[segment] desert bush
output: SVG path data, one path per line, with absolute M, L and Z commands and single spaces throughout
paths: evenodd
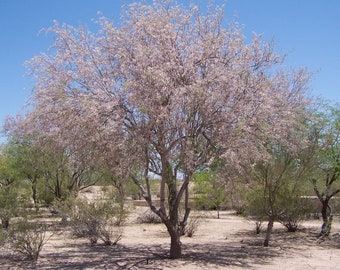
M 105 245 L 115 245 L 121 240 L 122 236 L 122 231 L 121 227 L 114 226 L 110 226 L 106 225 L 107 226 L 102 227 L 102 229 L 98 235 L 99 239 L 101 239 Z
M 188 237 L 192 237 L 196 231 L 198 227 L 199 223 L 199 217 L 197 216 L 193 216 L 195 217 L 190 218 L 188 222 L 184 228 L 184 235 L 186 235 Z
M 55 196 L 54 195 L 51 191 L 46 184 L 46 180 L 45 182 L 44 179 L 39 179 L 37 182 L 37 190 L 38 190 L 37 194 L 37 198 L 41 205 L 46 206 L 51 206 L 55 200 Z
M 162 221 L 160 217 L 155 214 L 155 213 L 150 210 L 148 210 L 140 214 L 139 215 L 137 218 L 138 223 L 145 224 L 157 224 L 162 223 Z
M 283 225 L 286 227 L 288 232 L 293 232 L 297 231 L 302 221 L 310 216 L 311 212 L 313 211 L 311 206 L 306 199 L 300 198 L 294 200 L 294 199 L 290 201 L 289 205 L 284 212 L 281 213 L 278 217 L 278 221 Z
M 255 232 L 256 234 L 260 234 L 262 230 L 262 221 L 260 220 L 256 220 L 254 221 L 255 225 Z
M 278 221 L 283 225 L 286 227 L 288 232 L 293 232 L 297 231 L 303 220 L 308 218 L 313 211 L 313 207 L 308 199 L 302 197 L 292 196 L 288 198 L 287 199 L 285 203 L 285 207 L 280 208 L 283 209 L 279 215 L 278 216 Z
M 7 242 L 8 236 L 8 231 L 3 229 L 0 229 L 0 246 L 6 245 L 4 244 Z
M 18 181 L 18 183 L 13 183 L 9 185 L 0 188 L 0 212 L 1 228 L 8 229 L 10 225 L 10 221 L 12 218 L 20 215 L 22 211 L 27 205 L 27 198 L 29 197 L 25 189 L 20 187 L 25 185 L 24 181 Z
M 124 183 L 125 196 L 130 197 L 134 200 L 141 200 L 142 198 L 141 192 L 140 191 L 138 187 L 132 180 L 129 180 Z
M 296 232 L 299 227 L 301 223 L 301 220 L 299 218 L 289 215 L 288 216 L 284 218 L 284 221 L 280 220 L 280 223 L 286 227 L 288 232 Z
M 39 224 L 32 222 L 28 222 L 27 220 L 23 220 L 16 224 L 15 228 L 13 228 L 10 234 L 11 245 L 13 250 L 18 253 L 23 255 L 32 261 L 37 261 L 40 253 L 43 247 L 49 239 L 51 237 L 46 237 L 46 232 L 47 228 L 46 225 Z
M 85 200 L 77 199 L 70 215 L 70 220 L 73 233 L 74 236 L 82 238 L 88 238 L 92 246 L 97 243 L 99 239 L 103 241 L 105 245 L 112 245 L 117 243 L 121 239 L 122 233 L 120 225 L 122 225 L 125 214 L 119 206 L 116 206 L 109 202 L 101 201 L 94 203 L 89 203 Z

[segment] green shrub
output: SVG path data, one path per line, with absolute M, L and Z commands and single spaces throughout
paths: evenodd
M 0 213 L 1 227 L 5 229 L 9 228 L 11 218 L 20 215 L 19 211 L 27 206 L 27 199 L 28 195 L 23 192 L 25 190 L 19 190 L 18 186 L 21 182 L 2 187 L 0 190 Z

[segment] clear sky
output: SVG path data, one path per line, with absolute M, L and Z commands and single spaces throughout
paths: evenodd
M 240 24 L 245 25 L 244 35 L 249 38 L 253 32 L 263 34 L 264 39 L 269 40 L 274 39 L 276 43 L 276 51 L 282 54 L 288 53 L 286 64 L 293 67 L 307 67 L 310 71 L 315 73 L 310 85 L 312 94 L 333 102 L 340 102 L 340 0 L 214 0 L 215 4 L 225 3 L 225 21 L 230 20 L 236 15 Z M 0 0 L 0 31 L 1 35 L 0 58 L 0 125 L 7 115 L 15 115 L 21 112 L 33 86 L 29 77 L 25 76 L 26 70 L 22 63 L 41 52 L 46 52 L 48 47 L 52 44 L 52 36 L 43 34 L 38 35 L 40 29 L 51 27 L 54 20 L 76 26 L 80 24 L 86 25 L 91 29 L 94 25 L 92 21 L 96 18 L 99 11 L 105 16 L 118 21 L 122 5 L 134 2 L 130 0 Z M 182 4 L 194 3 L 205 7 L 209 1 L 199 0 L 186 1 L 179 0 L 176 2 Z

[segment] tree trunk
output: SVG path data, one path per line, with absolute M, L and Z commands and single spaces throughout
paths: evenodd
M 264 244 L 262 244 L 266 247 L 269 246 L 269 243 L 273 227 L 274 221 L 272 218 L 270 218 L 267 226 L 266 237 L 265 236 Z
M 10 220 L 9 218 L 2 218 L 1 222 L 2 224 L 2 228 L 4 229 L 8 229 L 9 228 L 9 224 Z
M 327 209 L 328 211 L 328 201 L 324 200 L 321 201 L 322 205 L 321 211 L 323 222 L 326 223 L 328 219 Z
M 329 190 L 331 186 L 331 184 L 336 180 L 335 176 L 334 174 L 331 178 L 328 174 L 327 176 L 326 183 L 326 188 L 325 192 L 321 193 L 316 185 L 316 180 L 314 179 L 311 180 L 314 186 L 314 190 L 318 198 L 322 205 L 321 213 L 322 215 L 323 222 L 320 233 L 318 234 L 318 238 L 321 239 L 324 237 L 329 236 L 330 232 L 331 232 L 331 228 L 333 217 L 332 208 L 329 203 L 332 197 L 338 193 L 340 192 L 340 189 L 335 190 L 335 191 L 330 194 L 329 195 Z
M 329 235 L 331 231 L 331 227 L 333 218 L 332 209 L 330 205 L 328 200 L 323 200 L 322 203 L 322 207 L 321 211 L 323 222 L 320 233 L 318 234 L 318 238 L 322 238 L 328 236 L 330 236 Z
M 37 183 L 36 181 L 38 180 L 34 179 L 32 182 L 32 197 L 36 210 L 38 210 L 38 205 L 37 190 Z
M 170 259 L 177 259 L 181 258 L 182 254 L 182 250 L 180 238 L 180 235 L 177 229 L 172 226 L 171 226 L 167 228 L 171 238 L 170 255 Z
M 169 214 L 168 219 L 164 222 L 168 230 L 171 239 L 170 254 L 170 259 L 177 259 L 181 258 L 182 254 L 181 242 L 180 241 L 181 227 L 179 221 L 179 208 L 180 200 L 177 188 L 177 180 L 175 175 L 173 174 L 172 167 L 169 161 L 163 158 L 162 163 L 162 170 L 163 168 L 162 178 L 164 178 L 168 189 L 168 200 Z

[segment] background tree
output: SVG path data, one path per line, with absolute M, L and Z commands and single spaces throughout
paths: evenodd
M 19 178 L 16 170 L 15 170 L 11 164 L 10 160 L 6 152 L 6 145 L 4 144 L 0 146 L 0 187 L 6 186 L 12 183 Z
M 43 158 L 44 158 L 41 147 L 38 147 L 32 143 L 32 141 L 28 138 L 20 140 L 10 140 L 6 145 L 6 153 L 7 157 L 11 164 L 12 169 L 16 171 L 17 174 L 19 174 L 21 179 L 26 179 L 31 183 L 32 197 L 35 206 L 37 207 L 38 203 L 38 192 L 37 188 L 38 182 L 41 178 L 43 174 Z
M 15 169 L 12 165 L 10 158 L 9 159 L 6 152 L 3 148 L 0 153 L 0 214 L 1 226 L 6 229 L 9 227 L 11 218 L 15 216 L 19 215 L 19 208 L 23 209 L 27 204 L 27 200 L 28 196 L 27 191 L 27 183 L 23 180 Z
M 90 164 L 86 164 L 66 146 L 45 136 L 40 136 L 37 131 L 28 132 L 25 121 L 20 117 L 16 119 L 8 117 L 5 128 L 9 141 L 6 145 L 6 151 L 7 157 L 11 162 L 12 168 L 19 174 L 21 178 L 30 180 L 32 188 L 32 197 L 36 207 L 39 197 L 48 203 L 55 198 L 59 200 L 64 199 L 72 193 L 77 194 L 79 190 L 83 189 L 95 184 L 101 179 L 101 175 Z M 47 195 L 43 196 L 45 192 L 50 193 L 51 196 Z M 41 194 L 39 195 L 38 187 L 40 187 Z
M 226 207 L 229 198 L 228 197 L 226 183 L 225 179 L 214 170 L 208 171 L 201 171 L 195 174 L 193 178 L 194 186 L 194 193 L 196 194 L 195 198 L 198 206 L 203 207 L 205 209 L 213 209 L 217 211 L 217 218 L 220 219 L 220 211 L 222 206 Z
M 261 218 L 267 218 L 268 222 L 264 244 L 268 247 L 274 223 L 276 221 L 283 223 L 289 230 L 295 230 L 299 220 L 301 220 L 308 209 L 306 202 L 301 197 L 303 194 L 303 187 L 310 175 L 312 166 L 310 151 L 308 144 L 303 144 L 303 137 L 297 132 L 293 137 L 296 143 L 296 150 L 288 150 L 277 144 L 268 144 L 268 151 L 271 156 L 269 159 L 258 162 L 250 172 L 251 183 L 247 186 L 252 190 L 248 193 L 247 202 L 248 200 L 247 210 L 249 215 Z
M 180 234 L 190 211 L 188 204 L 188 185 L 196 170 L 214 157 L 220 157 L 235 165 L 248 160 L 244 157 L 252 157 L 252 161 L 262 159 L 266 152 L 262 145 L 263 140 L 273 137 L 289 148 L 288 136 L 292 127 L 299 124 L 295 116 L 302 114 L 305 106 L 304 93 L 308 76 L 304 70 L 287 72 L 280 69 L 282 61 L 274 52 L 272 44 L 264 43 L 259 36 L 254 36 L 250 44 L 245 44 L 241 31 L 235 23 L 224 29 L 222 22 L 223 15 L 220 7 L 202 16 L 195 5 L 188 8 L 174 5 L 166 1 L 155 1 L 153 5 L 133 4 L 126 9 L 120 26 L 116 27 L 109 19 L 100 18 L 100 30 L 96 35 L 81 27 L 77 29 L 70 26 L 56 24 L 49 30 L 56 36 L 51 55 L 44 54 L 34 57 L 29 63 L 32 75 L 37 79 L 33 94 L 33 110 L 26 116 L 27 128 L 58 142 L 83 161 L 92 162 L 103 156 L 110 157 L 111 172 L 134 180 L 153 212 L 157 214 L 165 225 L 171 238 L 170 258 L 180 258 L 182 253 Z M 160 176 L 159 207 L 154 203 L 150 190 L 150 173 Z M 179 207 L 183 196 L 186 209 L 181 217 Z M 183 175 L 183 181 L 178 181 L 179 172 Z
M 315 153 L 315 157 L 316 165 L 319 170 L 319 172 L 315 174 L 311 181 L 315 192 L 321 204 L 321 214 L 323 222 L 319 237 L 324 237 L 330 234 L 333 216 L 333 208 L 330 202 L 333 197 L 340 192 L 340 187 L 339 183 L 340 175 L 340 110 L 338 106 L 328 106 L 328 108 L 318 115 L 318 117 L 311 128 L 316 150 Z

